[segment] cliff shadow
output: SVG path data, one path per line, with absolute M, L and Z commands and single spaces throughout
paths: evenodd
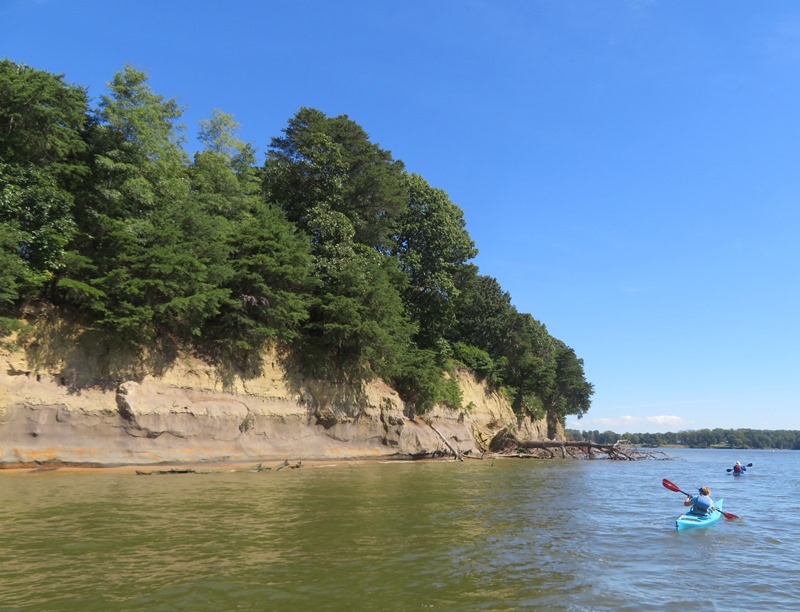
M 278 353 L 278 360 L 285 374 L 285 380 L 288 390 L 294 394 L 308 407 L 309 417 L 326 427 L 333 425 L 341 417 L 355 417 L 364 411 L 366 399 L 365 384 L 370 379 L 356 370 L 338 367 L 332 362 L 311 362 L 295 351 L 287 350 Z
M 85 325 L 78 321 L 67 318 L 55 308 L 42 309 L 27 320 L 29 326 L 18 336 L 17 343 L 24 350 L 29 369 L 39 374 L 46 372 L 60 384 L 69 387 L 73 393 L 89 387 L 111 389 L 128 380 L 140 382 L 148 374 L 159 376 L 175 362 L 178 352 L 174 344 L 168 341 L 157 341 L 151 349 L 146 351 L 132 347 L 110 333 Z

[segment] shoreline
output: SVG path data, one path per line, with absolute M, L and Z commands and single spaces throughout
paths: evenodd
M 429 457 L 417 459 L 410 457 L 363 457 L 348 459 L 267 459 L 256 461 L 193 462 L 189 463 L 171 462 L 155 464 L 86 464 L 47 462 L 40 464 L 10 464 L 0 465 L 0 475 L 25 475 L 49 473 L 94 473 L 117 474 L 154 475 L 192 473 L 219 473 L 273 471 L 284 468 L 313 468 L 350 466 L 379 463 L 409 463 L 437 461 L 453 462 L 457 460 L 452 457 Z

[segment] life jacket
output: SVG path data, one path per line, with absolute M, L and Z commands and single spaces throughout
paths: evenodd
M 734 473 L 740 473 L 744 471 L 744 470 L 743 466 L 739 465 L 735 465 L 733 469 Z
M 705 495 L 698 495 L 692 498 L 693 504 L 690 513 L 695 514 L 704 515 L 709 514 L 714 503 L 710 497 Z

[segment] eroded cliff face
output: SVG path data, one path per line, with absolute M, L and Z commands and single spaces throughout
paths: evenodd
M 245 381 L 222 381 L 217 370 L 193 358 L 178 359 L 157 374 L 109 383 L 107 375 L 109 357 L 107 348 L 86 344 L 69 351 L 69 364 L 62 357 L 43 359 L 34 352 L 0 352 L 4 367 L 0 371 L 0 465 L 59 463 L 100 465 L 213 462 L 288 459 L 333 459 L 402 456 L 432 456 L 450 452 L 441 437 L 460 452 L 479 455 L 497 431 L 512 426 L 521 439 L 545 439 L 546 423 L 517 418 L 502 395 L 490 392 L 467 371 L 458 372 L 465 410 L 435 409 L 423 418 L 412 416 L 394 390 L 378 380 L 370 383 L 357 396 L 314 381 L 297 381 L 274 359 L 266 359 L 260 377 Z

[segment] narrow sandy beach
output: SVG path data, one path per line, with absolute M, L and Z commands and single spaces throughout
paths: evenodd
M 210 473 L 276 471 L 283 469 L 354 467 L 366 464 L 387 463 L 397 464 L 424 461 L 456 461 L 452 458 L 419 459 L 399 458 L 392 459 L 380 458 L 360 458 L 356 459 L 316 460 L 289 459 L 285 460 L 271 460 L 239 462 L 205 462 L 186 464 L 181 463 L 136 465 L 112 465 L 108 466 L 96 465 L 60 464 L 26 465 L 8 465 L 0 466 L 0 475 L 33 475 L 49 473 L 112 473 L 146 475 L 179 474 L 184 473 Z

